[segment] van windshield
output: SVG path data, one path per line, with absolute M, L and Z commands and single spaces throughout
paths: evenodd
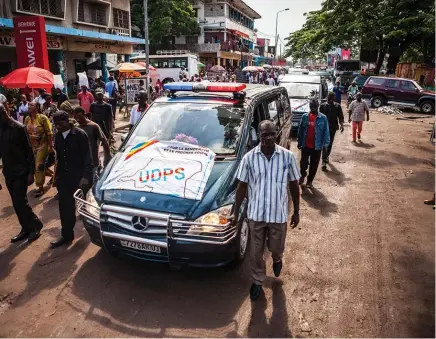
M 319 90 L 320 85 L 315 83 L 281 83 L 281 85 L 285 87 L 287 90 L 289 98 L 296 98 L 303 99 L 318 96 Z
M 126 142 L 127 147 L 152 139 L 163 141 L 179 140 L 208 148 L 217 154 L 234 154 L 238 145 L 243 119 L 243 110 L 234 108 L 232 104 L 224 105 L 221 103 L 213 103 L 209 104 L 199 103 L 183 103 L 154 103 L 147 112 L 141 119 L 129 138 Z

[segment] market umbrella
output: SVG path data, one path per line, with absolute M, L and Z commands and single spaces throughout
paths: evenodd
M 225 70 L 222 66 L 218 65 L 216 65 L 210 68 L 210 72 L 214 72 L 217 73 L 221 72 L 225 72 Z
M 264 64 L 263 67 L 263 68 L 267 69 L 271 69 L 272 67 L 272 66 L 268 64 Z
M 139 72 L 143 72 L 145 71 L 145 67 L 137 63 L 123 62 L 124 63 L 120 63 L 110 70 L 111 71 L 118 71 L 122 73 L 130 72 L 135 71 Z
M 24 68 L 16 69 L 4 77 L 0 81 L 1 85 L 8 88 L 40 88 L 51 89 L 54 84 L 54 75 L 48 70 L 36 67 L 26 67 Z
M 199 62 L 197 64 L 198 69 L 199 68 L 204 68 L 205 66 L 203 63 Z
M 252 72 L 256 72 L 260 71 L 258 66 L 247 66 L 243 68 L 242 71 L 248 72 L 246 71 Z
M 136 62 L 136 64 L 137 64 L 144 67 L 145 70 L 146 67 L 146 63 L 144 62 Z M 156 71 L 156 68 L 151 65 L 149 65 L 149 70 L 152 71 Z

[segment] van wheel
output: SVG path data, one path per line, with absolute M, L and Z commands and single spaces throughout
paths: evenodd
M 429 114 L 430 113 L 434 113 L 435 111 L 435 103 L 431 101 L 423 101 L 420 105 L 420 111 L 423 113 Z
M 371 102 L 371 106 L 374 108 L 378 108 L 384 105 L 384 99 L 380 96 L 376 96 L 372 98 Z
M 236 242 L 235 259 L 234 257 L 233 265 L 237 265 L 241 264 L 244 260 L 246 256 L 249 245 L 249 235 L 250 237 L 249 224 L 248 219 L 244 216 L 240 222 L 238 224 L 238 232 Z

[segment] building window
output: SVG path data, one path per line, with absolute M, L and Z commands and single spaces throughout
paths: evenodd
M 65 3 L 61 0 L 18 0 L 18 10 L 21 11 L 39 15 L 46 16 L 54 17 L 64 19 L 64 7 Z
M 198 44 L 198 36 L 186 36 L 186 44 Z
M 77 18 L 79 22 L 87 23 L 92 24 L 103 26 L 108 26 L 107 17 L 107 11 L 109 8 L 107 4 L 86 1 L 82 0 L 78 0 L 78 16 Z
M 113 26 L 116 27 L 120 28 L 129 29 L 129 13 L 126 11 L 114 8 L 113 9 Z

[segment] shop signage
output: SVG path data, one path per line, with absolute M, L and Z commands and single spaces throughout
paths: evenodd
M 32 66 L 49 69 L 48 53 L 46 41 L 47 41 L 45 29 L 45 19 L 41 16 L 22 16 L 13 18 L 14 28 L 14 34 L 16 47 L 17 63 L 18 68 Z
M 133 54 L 133 46 L 131 45 L 109 44 L 103 42 L 81 41 L 64 40 L 64 49 L 68 51 L 83 52 L 105 53 L 118 54 Z
M 16 47 L 15 38 L 14 34 L 9 32 L 0 32 L 0 47 Z M 51 36 L 47 36 L 47 48 L 56 50 L 57 49 L 62 49 L 62 41 L 60 37 Z

